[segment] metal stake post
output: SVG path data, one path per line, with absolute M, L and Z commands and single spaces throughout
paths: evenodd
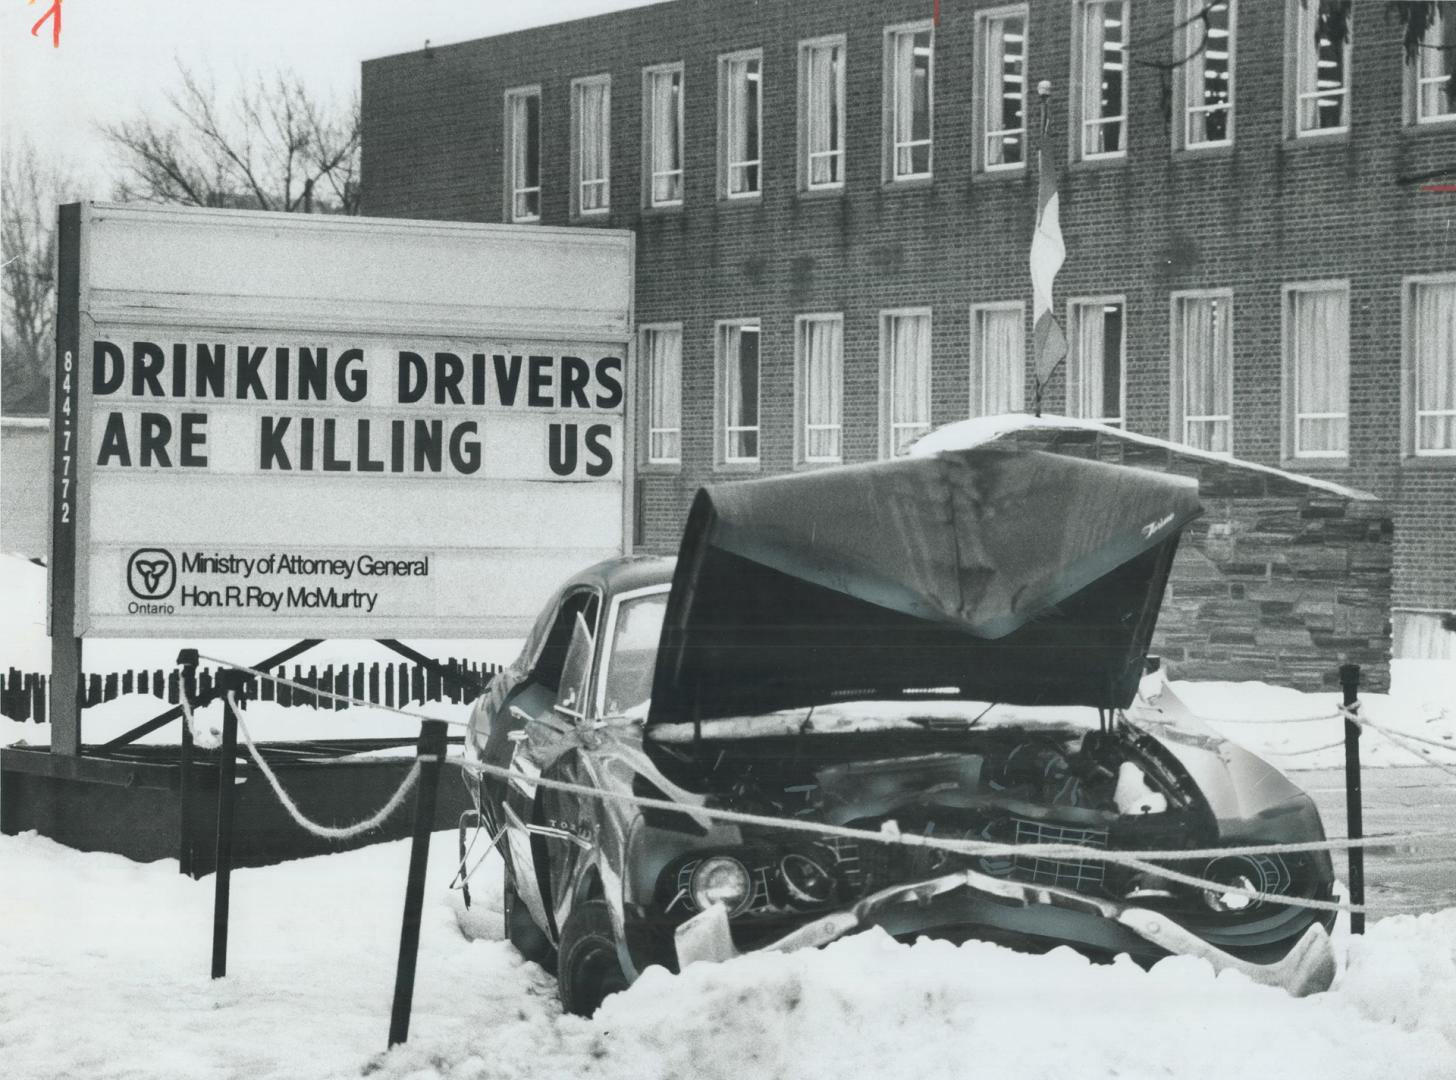
M 430 837 L 435 816 L 438 776 L 447 748 L 447 726 L 442 720 L 422 721 L 417 750 L 420 772 L 416 794 L 415 817 L 388 1045 L 392 1047 L 407 1040 L 410 1020 Z
M 1345 770 L 1347 805 L 1347 836 L 1352 839 L 1361 839 L 1363 834 L 1360 752 L 1360 727 L 1347 717 L 1344 722 L 1345 736 Z M 1357 906 L 1365 903 L 1363 847 L 1351 847 L 1348 851 L 1348 867 L 1351 902 Z M 1360 677 L 1360 666 L 1353 664 L 1344 664 L 1338 668 L 1344 703 L 1347 707 L 1356 704 Z M 1351 926 L 1352 934 L 1363 934 L 1365 929 L 1365 917 L 1363 912 L 1351 912 Z
M 236 766 L 237 717 L 230 699 L 225 698 L 225 710 L 222 743 L 219 759 L 217 821 L 215 852 L 215 889 L 212 961 L 212 979 L 226 976 L 234 797 Z M 218 677 L 231 679 L 231 673 L 220 673 Z

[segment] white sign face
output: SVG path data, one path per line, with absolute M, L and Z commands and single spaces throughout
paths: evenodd
M 593 561 L 624 551 L 630 445 L 626 414 L 631 284 L 631 237 L 598 231 L 427 224 L 87 205 L 83 210 L 80 340 L 59 400 L 57 440 L 74 449 L 75 484 L 57 484 L 53 529 L 75 528 L 75 636 L 475 637 L 520 633 L 556 583 Z M 327 252 L 324 263 L 300 278 L 297 266 Z

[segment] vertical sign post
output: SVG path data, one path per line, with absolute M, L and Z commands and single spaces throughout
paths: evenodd
M 215 979 L 226 975 L 230 893 L 230 878 L 235 791 L 237 718 L 231 697 L 225 699 L 224 727 L 219 760 L 216 841 L 214 924 L 211 977 Z M 219 678 L 232 679 L 232 673 L 219 673 Z
M 61 206 L 58 212 L 59 229 L 55 367 L 53 377 L 52 472 L 49 563 L 51 659 L 50 701 L 51 753 L 70 756 L 81 753 L 81 711 L 82 645 L 75 626 L 76 538 L 78 507 L 78 465 L 81 423 L 79 389 L 84 370 L 90 367 L 81 363 L 80 307 L 82 208 L 78 203 Z
M 1344 722 L 1345 732 L 1345 767 L 1347 806 L 1347 836 L 1352 839 L 1363 838 L 1363 821 L 1359 740 L 1361 728 L 1347 717 Z M 1348 866 L 1351 902 L 1362 907 L 1365 901 L 1363 848 L 1351 847 L 1348 851 Z M 1353 664 L 1343 664 L 1338 670 L 1346 707 L 1356 704 L 1360 677 L 1360 666 Z M 1364 912 L 1351 912 L 1351 933 L 1363 935 L 1365 927 Z

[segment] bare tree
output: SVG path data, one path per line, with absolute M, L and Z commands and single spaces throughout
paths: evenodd
M 7 415 L 45 414 L 48 407 L 48 389 L 54 349 L 55 271 L 57 239 L 56 206 L 75 197 L 75 185 L 65 173 L 43 163 L 31 143 L 19 142 L 5 147 L 0 196 L 0 283 L 3 287 L 3 328 L 0 332 L 0 401 Z
M 287 71 L 259 77 L 223 103 L 210 76 L 200 75 L 179 62 L 180 88 L 168 93 L 169 114 L 159 118 L 144 116 L 102 128 L 123 177 L 117 192 L 118 198 L 209 207 L 227 206 L 277 211 L 358 213 L 359 110 L 357 97 L 346 107 L 338 108 L 312 97 L 297 75 Z

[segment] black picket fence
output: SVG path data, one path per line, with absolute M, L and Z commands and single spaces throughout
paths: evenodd
M 331 664 L 323 667 L 294 665 L 291 674 L 285 665 L 270 673 L 299 686 L 295 686 L 249 675 L 238 693 L 239 700 L 271 702 L 282 706 L 340 710 L 349 705 L 337 695 L 391 707 L 446 701 L 459 704 L 474 695 L 457 680 L 443 677 L 442 668 L 484 687 L 501 668 L 495 664 L 452 658 L 440 661 L 438 668 L 404 662 Z M 130 694 L 149 695 L 174 706 L 181 702 L 184 687 L 180 670 L 152 669 L 85 675 L 82 687 L 82 707 L 94 706 Z M 49 676 L 12 669 L 0 673 L 0 714 L 12 720 L 46 722 Z M 194 697 L 210 698 L 216 678 L 213 668 L 200 668 L 196 675 Z

